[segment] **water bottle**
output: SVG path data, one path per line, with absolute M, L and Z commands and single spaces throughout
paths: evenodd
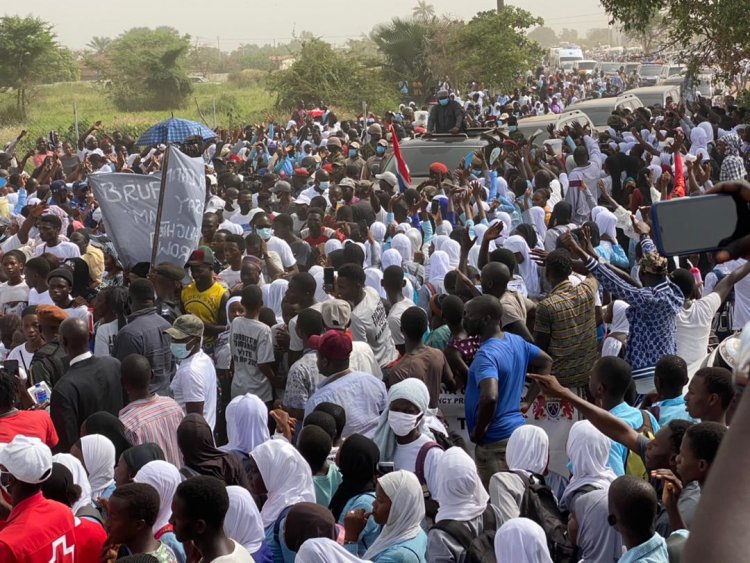
M 700 270 L 696 267 L 688 260 L 688 264 L 690 267 L 690 272 L 694 279 L 695 283 L 698 288 L 702 287 L 703 282 L 702 277 Z
M 51 391 L 49 387 L 46 382 L 40 382 L 29 388 L 28 392 L 36 404 L 43 404 L 49 402 Z

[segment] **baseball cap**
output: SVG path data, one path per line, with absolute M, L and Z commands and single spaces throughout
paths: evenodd
M 376 123 L 374 123 L 368 127 L 367 132 L 370 134 L 375 134 L 382 135 L 382 129 L 380 125 Z
M 327 146 L 329 147 L 334 146 L 340 148 L 342 147 L 341 140 L 337 137 L 329 137 L 327 141 Z
M 38 484 L 47 480 L 51 474 L 52 468 L 52 455 L 50 449 L 39 438 L 16 435 L 11 442 L 0 446 L 0 466 L 4 467 L 5 471 L 21 482 L 29 484 Z
M 344 330 L 348 327 L 351 317 L 351 306 L 347 301 L 339 299 L 333 299 L 321 303 L 321 314 L 325 328 L 339 330 Z
M 379 180 L 383 180 L 391 186 L 395 186 L 397 183 L 397 177 L 393 172 L 387 171 L 381 174 L 377 174 L 375 177 Z
M 349 143 L 349 148 L 352 149 L 359 149 L 361 148 L 359 143 L 355 141 Z
M 311 199 L 308 195 L 300 194 L 294 201 L 295 204 L 304 205 L 308 205 L 311 203 Z
M 341 180 L 338 185 L 342 187 L 347 186 L 352 188 L 356 188 L 356 183 L 353 179 L 346 177 Z
M 209 247 L 205 246 L 200 246 L 198 249 L 192 252 L 187 263 L 187 266 L 195 266 L 207 264 L 213 266 L 215 260 L 213 251 Z
M 380 139 L 377 143 L 377 145 L 386 147 L 386 148 L 388 147 L 388 143 L 387 140 L 383 139 Z
M 156 266 L 153 271 L 153 274 L 162 276 L 166 278 L 170 279 L 174 281 L 182 281 L 185 276 L 185 270 L 176 265 L 168 263 L 163 263 Z
M 321 335 L 314 335 L 309 338 L 308 342 L 310 347 L 316 350 L 324 357 L 329 360 L 338 361 L 348 359 L 352 352 L 352 340 L 346 333 L 335 330 L 330 330 Z
M 293 175 L 304 177 L 309 177 L 309 171 L 304 168 L 297 168 L 293 170 Z
M 172 338 L 178 340 L 183 340 L 192 337 L 202 337 L 204 330 L 204 323 L 197 317 L 191 314 L 187 314 L 179 317 L 175 320 L 173 326 L 163 331 Z
M 276 183 L 272 191 L 276 193 L 291 193 L 291 187 L 290 183 L 282 180 Z
M 448 167 L 444 164 L 439 162 L 435 162 L 431 164 L 429 168 L 430 172 L 444 174 L 448 174 L 449 172 Z

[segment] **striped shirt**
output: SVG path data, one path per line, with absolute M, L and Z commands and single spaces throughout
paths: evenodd
M 548 351 L 553 360 L 552 371 L 563 385 L 570 387 L 585 385 L 589 377 L 589 372 L 598 356 L 596 333 L 595 302 L 598 287 L 595 279 L 590 276 L 576 286 L 567 280 L 557 285 L 548 296 L 538 303 L 536 311 L 535 332 L 549 334 L 550 337 Z
M 134 445 L 138 445 L 146 443 L 154 443 L 160 446 L 165 455 L 165 460 L 179 468 L 182 467 L 182 460 L 176 437 L 177 428 L 184 417 L 183 409 L 171 398 L 153 394 L 151 397 L 134 401 L 130 403 L 119 412 L 119 418 L 125 428 L 125 434 L 129 442 Z

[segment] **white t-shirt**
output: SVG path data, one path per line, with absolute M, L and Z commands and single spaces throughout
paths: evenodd
M 407 309 L 414 306 L 414 302 L 409 299 L 403 299 L 392 306 L 387 318 L 387 320 L 393 341 L 395 345 L 403 345 L 405 342 L 404 336 L 401 332 L 401 316 Z
M 249 213 L 244 215 L 239 212 L 231 216 L 229 220 L 233 223 L 241 226 L 243 230 L 243 234 L 248 233 L 251 229 L 250 222 L 255 215 L 258 211 L 252 208 Z
M 19 378 L 25 381 L 34 355 L 34 353 L 26 351 L 26 344 L 24 343 L 12 349 L 10 353 L 8 354 L 6 359 L 19 361 Z
M 733 330 L 741 330 L 750 320 L 750 276 L 746 276 L 735 284 L 734 288 L 735 298 L 733 324 Z M 736 266 L 732 268 L 732 271 L 744 265 L 747 260 L 742 259 L 735 261 Z
M 705 358 L 707 350 L 712 320 L 721 305 L 721 299 L 718 293 L 713 292 L 702 298 L 691 302 L 689 308 L 681 308 L 677 314 L 675 321 L 676 325 L 676 339 L 677 355 L 684 359 L 688 365 Z
M 98 324 L 95 328 L 94 356 L 98 357 L 111 356 L 111 352 L 114 348 L 116 336 L 119 330 L 119 323 L 118 318 L 108 323 Z
M 28 306 L 37 305 L 55 305 L 51 298 L 48 290 L 43 292 L 40 295 L 34 287 L 29 290 L 28 301 Z
M 217 282 L 218 280 L 221 284 L 222 282 L 230 289 L 236 285 L 241 282 L 241 270 L 232 270 L 230 266 L 219 273 Z
M 27 306 L 29 297 L 29 289 L 26 283 L 22 282 L 16 285 L 11 285 L 7 282 L 0 284 L 0 311 L 3 315 L 14 314 L 20 316 L 23 310 Z
M 305 408 L 305 416 L 309 415 L 317 405 L 323 402 L 331 402 L 344 408 L 346 415 L 346 424 L 341 436 L 345 438 L 356 432 L 372 439 L 377 428 L 380 414 L 387 408 L 387 392 L 382 381 L 370 374 L 354 371 L 336 379 L 330 383 L 324 381 L 319 384 L 316 391 L 309 400 Z
M 175 400 L 185 411 L 187 403 L 194 403 L 203 402 L 203 416 L 213 431 L 216 420 L 216 412 L 217 382 L 214 364 L 209 356 L 201 350 L 195 354 L 179 362 L 174 378 L 170 385 Z
M 372 349 L 377 362 L 382 367 L 394 361 L 398 356 L 388 324 L 384 306 L 377 292 L 369 287 L 364 287 L 365 296 L 360 303 L 353 308 L 351 315 L 351 331 L 353 340 L 366 342 Z
M 408 444 L 397 444 L 395 450 L 393 460 L 395 470 L 403 470 L 416 473 L 416 463 L 419 452 L 423 445 L 433 440 L 425 434 L 421 434 L 417 440 Z M 431 486 L 430 477 L 436 475 L 436 469 L 443 451 L 439 448 L 432 448 L 427 453 L 425 457 L 424 468 L 424 473 L 429 491 L 437 491 Z
M 374 375 L 377 379 L 382 380 L 382 371 L 376 360 L 372 350 L 366 342 L 352 341 L 353 348 L 350 357 L 350 369 Z
M 210 563 L 252 563 L 253 559 L 249 553 L 244 547 L 233 540 L 229 540 L 235 545 L 232 553 L 213 559 Z
M 288 330 L 290 339 L 289 348 L 290 351 L 301 352 L 303 351 L 303 344 L 301 338 L 297 334 L 296 327 L 298 316 L 294 316 L 290 321 Z M 322 303 L 318 302 L 309 307 L 309 308 L 316 311 L 321 312 L 322 308 Z
M 84 304 L 82 306 L 66 308 L 62 310 L 71 318 L 77 318 L 83 320 L 88 326 L 89 316 L 89 312 L 88 308 Z
M 280 257 L 284 268 L 286 269 L 296 265 L 296 260 L 289 244 L 285 241 L 275 236 L 271 236 L 266 243 L 268 251 L 276 252 Z
M 64 241 L 60 241 L 56 246 L 49 246 L 45 243 L 37 245 L 34 251 L 35 256 L 41 256 L 42 254 L 49 253 L 54 255 L 63 260 L 70 258 L 76 258 L 80 257 L 80 250 L 78 246 L 73 243 Z
M 243 317 L 236 317 L 231 323 L 230 346 L 234 367 L 234 374 L 231 387 L 232 398 L 251 392 L 265 402 L 273 401 L 273 392 L 271 384 L 267 377 L 263 374 L 258 366 L 262 364 L 272 363 L 274 359 L 273 341 L 271 328 L 257 320 Z

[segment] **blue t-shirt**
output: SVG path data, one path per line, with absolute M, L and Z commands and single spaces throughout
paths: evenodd
M 618 418 L 635 430 L 637 430 L 643 426 L 643 415 L 639 409 L 630 406 L 624 402 L 609 410 L 610 414 Z M 625 446 L 616 442 L 612 441 L 608 465 L 617 476 L 621 476 L 625 474 L 625 464 L 627 460 L 628 450 Z M 660 429 L 660 425 L 656 420 L 651 413 L 648 413 L 651 423 L 652 430 L 654 434 Z
M 481 381 L 488 378 L 498 379 L 498 400 L 494 418 L 481 442 L 485 444 L 508 439 L 514 430 L 524 424 L 524 419 L 519 409 L 529 362 L 537 358 L 541 352 L 539 348 L 520 337 L 506 332 L 502 339 L 493 338 L 482 343 L 471 364 L 465 397 L 465 407 L 468 430 L 472 432 L 477 420 Z

